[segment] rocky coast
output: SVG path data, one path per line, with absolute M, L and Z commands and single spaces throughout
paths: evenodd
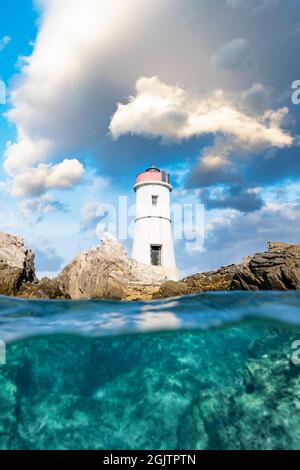
M 277 242 L 269 242 L 267 251 L 255 254 L 244 259 L 238 264 L 226 266 L 214 271 L 194 274 L 184 278 L 177 282 L 168 280 L 151 267 L 142 264 L 130 258 L 121 244 L 112 237 L 106 237 L 100 245 L 80 254 L 53 279 L 45 278 L 38 280 L 35 272 L 34 261 L 34 253 L 26 247 L 23 240 L 10 234 L 0 233 L 0 295 L 41 299 L 105 299 L 128 300 L 148 300 L 192 294 L 204 291 L 257 290 L 300 290 L 300 245 Z

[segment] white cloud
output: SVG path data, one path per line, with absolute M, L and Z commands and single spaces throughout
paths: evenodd
M 149 78 L 143 77 L 136 82 L 136 96 L 130 96 L 127 104 L 118 104 L 117 110 L 111 119 L 110 128 L 111 134 L 115 138 L 125 134 L 132 134 L 169 139 L 186 139 L 196 136 L 212 134 L 222 134 L 231 138 L 230 145 L 238 146 L 248 151 L 260 150 L 275 147 L 281 148 L 292 145 L 293 139 L 281 126 L 282 122 L 288 111 L 287 107 L 275 111 L 269 110 L 257 117 L 251 116 L 240 110 L 237 104 L 226 97 L 222 90 L 218 90 L 208 95 L 192 95 L 179 86 L 170 86 L 161 81 L 156 77 Z
M 25 168 L 14 177 L 12 185 L 12 195 L 15 197 L 29 197 L 41 195 L 46 191 L 56 189 L 60 190 L 69 189 L 81 180 L 84 172 L 84 167 L 78 160 L 75 159 L 71 160 L 65 160 L 57 165 L 41 163 L 36 168 Z
M 294 142 L 292 136 L 282 127 L 288 112 L 288 108 L 261 110 L 257 104 L 256 95 L 262 96 L 268 92 L 257 83 L 243 94 L 227 96 L 222 90 L 217 90 L 208 94 L 197 94 L 189 93 L 181 87 L 167 85 L 156 77 L 148 78 L 142 77 L 137 82 L 135 96 L 129 97 L 127 104 L 118 104 L 117 110 L 112 117 L 110 125 L 110 132 L 114 138 L 127 134 L 133 134 L 166 139 L 187 139 L 197 136 L 213 135 L 215 139 L 213 145 L 202 150 L 198 163 L 191 169 L 187 179 L 190 187 L 207 186 L 217 183 L 230 183 L 241 184 L 236 167 L 231 158 L 238 153 L 240 158 L 271 149 L 290 147 Z
M 48 214 L 56 211 L 60 211 L 67 212 L 67 209 L 65 205 L 48 194 L 45 194 L 39 197 L 31 199 L 27 199 L 21 202 L 21 212 L 22 216 L 26 219 L 33 218 L 38 222 L 42 220 L 44 216 Z
M 13 142 L 8 142 L 4 157 L 4 169 L 13 180 L 13 196 L 24 197 L 39 194 L 52 188 L 65 188 L 77 181 L 77 176 L 68 178 L 61 174 L 62 181 L 53 181 L 52 173 L 64 167 L 66 163 L 52 166 L 48 162 L 60 155 L 81 151 L 99 144 L 100 139 L 106 132 L 105 110 L 110 106 L 110 96 L 130 84 L 131 80 L 118 73 L 122 60 L 127 62 L 133 49 L 136 48 L 135 35 L 142 37 L 144 26 L 152 22 L 163 10 L 159 0 L 153 0 L 143 5 L 143 15 L 140 14 L 140 0 L 35 0 L 41 12 L 39 28 L 32 55 L 20 61 L 20 76 L 11 92 L 11 108 L 6 115 L 9 122 L 17 126 L 17 139 Z M 128 76 L 133 73 L 128 66 Z M 127 52 L 127 59 L 123 59 L 124 52 Z M 136 56 L 142 55 L 140 50 Z
M 4 169 L 11 177 L 18 173 L 22 168 L 27 168 L 40 162 L 42 156 L 45 157 L 50 151 L 51 146 L 49 141 L 45 139 L 38 139 L 40 138 L 31 139 L 27 136 L 23 136 L 19 138 L 17 143 L 8 142 L 4 157 Z
M 8 36 L 5 36 L 0 39 L 0 51 L 1 51 L 8 45 L 11 40 L 12 39 Z
M 207 86 L 219 79 L 211 68 L 204 65 L 210 60 L 213 45 L 219 43 L 224 34 L 228 35 L 232 28 L 233 19 L 228 16 L 228 24 L 224 23 L 221 32 L 217 22 L 222 20 L 226 8 L 225 3 L 212 8 L 210 0 L 186 2 L 179 0 L 146 0 L 141 4 L 141 0 L 36 0 L 40 10 L 39 28 L 32 54 L 20 63 L 20 74 L 11 91 L 11 108 L 7 115 L 8 120 L 17 127 L 18 139 L 8 146 L 5 156 L 5 169 L 12 176 L 24 167 L 35 166 L 42 162 L 48 162 L 54 156 L 83 152 L 87 149 L 97 154 L 97 163 L 102 159 L 105 163 L 105 155 L 99 151 L 99 143 L 106 138 L 107 122 L 116 102 L 129 93 L 137 77 L 144 75 L 161 74 L 168 81 L 174 76 L 188 86 Z M 197 49 L 197 54 L 191 53 L 196 43 L 206 45 Z M 186 22 L 184 18 L 195 18 L 194 23 Z M 207 17 L 213 17 L 215 22 L 208 24 Z
M 234 71 L 239 70 L 245 70 L 249 68 L 253 65 L 253 61 L 250 47 L 248 41 L 244 38 L 236 38 L 220 47 L 218 51 L 214 54 L 211 60 L 212 65 L 217 69 L 226 69 Z
M 153 19 L 153 13 L 159 12 L 160 0 L 153 0 L 143 5 L 143 15 L 140 15 L 140 0 L 49 0 L 38 0 L 38 5 L 41 10 L 40 27 L 32 55 L 23 59 L 20 79 L 11 93 L 12 108 L 7 113 L 8 120 L 17 125 L 18 137 L 16 142 L 10 143 L 5 154 L 5 169 L 9 174 L 16 173 L 23 167 L 35 165 L 46 160 L 55 153 L 71 152 L 79 147 L 90 146 L 92 140 L 97 140 L 97 133 L 102 124 L 103 107 L 107 106 L 108 95 L 115 89 L 114 82 L 122 82 L 124 75 L 117 80 L 115 72 L 119 65 L 120 51 L 126 41 L 130 42 L 135 34 L 140 34 L 144 23 Z M 107 93 L 107 79 L 110 83 L 110 89 Z M 114 66 L 108 64 L 115 60 Z M 110 77 L 106 78 L 108 68 Z
M 256 64 L 264 57 L 265 71 L 263 77 L 266 82 L 276 85 L 287 82 L 281 78 L 287 69 L 280 67 L 281 61 L 269 54 L 270 42 L 279 43 L 281 36 L 266 35 L 265 26 L 248 20 L 247 15 L 240 15 L 238 25 L 235 14 L 228 14 L 228 5 L 224 2 L 208 0 L 184 2 L 180 0 L 145 0 L 141 5 L 141 0 L 36 0 L 40 9 L 37 35 L 32 54 L 19 63 L 20 75 L 12 82 L 11 107 L 7 117 L 17 129 L 18 139 L 8 145 L 5 157 L 5 170 L 13 179 L 33 166 L 33 175 L 37 172 L 40 163 L 57 163 L 58 156 L 86 154 L 89 150 L 89 164 L 94 159 L 104 172 L 114 172 L 128 162 L 134 167 L 134 159 L 140 159 L 139 163 L 145 162 L 147 155 L 137 156 L 126 148 L 123 154 L 107 137 L 107 124 L 116 104 L 131 92 L 137 77 L 159 75 L 167 83 L 175 78 L 189 90 L 198 90 L 202 87 L 211 90 L 221 85 L 234 91 L 249 87 L 249 74 L 230 74 L 225 70 L 215 71 L 209 64 L 212 55 L 225 38 L 246 36 L 251 44 Z M 207 114 L 190 108 L 183 97 L 183 109 L 170 97 L 171 105 L 162 115 L 159 110 L 156 117 L 152 116 L 150 135 L 159 135 L 159 127 L 163 126 L 162 137 L 171 138 L 186 138 L 203 127 L 199 135 L 214 132 L 214 128 L 206 129 L 195 119 L 217 118 L 219 106 L 209 106 L 214 95 L 212 91 L 208 95 L 201 98 L 199 102 L 208 102 L 209 110 Z M 258 122 L 258 136 L 276 131 L 282 144 L 282 137 L 289 138 L 286 132 L 272 129 L 261 123 L 263 112 L 256 119 L 249 121 L 251 115 L 229 101 L 229 109 L 224 105 L 221 109 L 226 121 L 226 112 L 234 111 L 236 119 L 230 115 L 228 121 L 235 123 L 240 117 L 247 118 L 246 126 L 249 133 L 250 123 L 254 124 L 253 135 Z M 274 21 L 281 21 L 291 29 L 291 20 L 279 12 Z M 192 106 L 197 105 L 198 98 L 184 91 Z M 221 163 L 219 155 L 214 155 L 214 164 Z M 219 123 L 217 132 L 228 132 Z M 267 142 L 276 139 L 267 135 Z M 146 124 L 141 122 L 141 134 Z M 46 182 L 40 187 L 47 188 Z M 292 24 L 296 21 L 293 14 Z M 274 67 L 269 66 L 272 60 Z

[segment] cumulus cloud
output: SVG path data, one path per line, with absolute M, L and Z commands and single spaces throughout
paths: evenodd
M 288 111 L 287 107 L 274 111 L 269 109 L 262 115 L 255 118 L 239 110 L 237 105 L 226 98 L 222 90 L 218 90 L 208 95 L 192 95 L 179 86 L 167 85 L 156 77 L 149 78 L 143 77 L 136 82 L 136 96 L 130 96 L 127 104 L 118 104 L 117 109 L 111 120 L 110 131 L 114 139 L 124 134 L 132 134 L 169 139 L 186 139 L 196 136 L 219 133 L 230 136 L 242 147 L 249 150 L 263 149 L 275 146 L 281 148 L 292 145 L 294 139 L 280 127 Z
M 116 103 L 131 92 L 134 83 L 139 76 L 159 74 L 166 82 L 175 78 L 189 89 L 217 87 L 219 82 L 227 80 L 226 85 L 235 90 L 249 84 L 243 75 L 224 78 L 221 70 L 217 74 L 208 64 L 216 46 L 231 34 L 237 35 L 235 15 L 225 15 L 228 5 L 218 0 L 210 0 L 182 2 L 182 0 L 144 1 L 141 15 L 141 0 L 36 0 L 40 9 L 38 32 L 32 54 L 22 62 L 19 77 L 14 81 L 11 96 L 11 108 L 7 116 L 11 123 L 17 126 L 18 139 L 9 145 L 6 152 L 5 169 L 11 175 L 15 175 L 21 167 L 35 166 L 42 162 L 57 162 L 57 157 L 69 154 L 85 154 L 87 148 L 90 156 L 108 172 L 114 172 L 119 169 L 118 160 L 120 154 L 118 145 L 109 142 L 106 134 L 108 122 Z M 247 27 L 247 36 L 251 44 L 255 43 L 252 38 L 266 37 L 264 28 L 249 24 L 242 17 L 239 29 Z M 123 162 L 135 165 L 133 153 L 127 146 L 122 155 Z M 174 125 L 178 126 L 184 115 L 172 112 L 170 118 L 174 118 Z M 260 41 L 260 50 L 268 50 L 268 41 Z M 279 74 L 279 64 L 277 70 L 272 69 L 272 76 L 278 78 Z M 280 18 L 288 24 L 291 18 L 281 14 Z M 148 157 L 145 152 L 141 157 L 145 163 Z M 195 44 L 201 45 L 194 54 Z
M 220 47 L 220 48 L 212 57 L 211 62 L 213 66 L 217 69 L 226 69 L 234 71 L 241 70 L 245 70 L 253 66 L 253 59 L 251 54 L 251 50 L 248 41 L 244 38 L 235 38 L 229 42 Z
M 153 146 L 142 139 L 125 138 L 116 143 L 107 137 L 107 128 L 116 104 L 133 92 L 133 85 L 138 77 L 158 75 L 167 83 L 175 79 L 187 90 L 214 89 L 221 86 L 234 91 L 249 87 L 249 74 L 228 74 L 228 69 L 215 69 L 209 66 L 212 55 L 225 38 L 246 36 L 251 46 L 254 62 L 261 65 L 254 80 L 274 85 L 278 93 L 295 76 L 297 65 L 291 52 L 291 61 L 281 60 L 290 44 L 282 40 L 287 31 L 291 31 L 298 16 L 283 4 L 282 10 L 272 12 L 268 21 L 279 26 L 280 32 L 263 23 L 255 22 L 246 14 L 228 14 L 229 2 L 237 11 L 252 12 L 249 6 L 259 6 L 264 1 L 222 2 L 215 0 L 193 0 L 186 2 L 179 0 L 154 0 L 142 2 L 143 12 L 140 0 L 38 0 L 41 11 L 37 36 L 32 55 L 21 63 L 20 76 L 13 83 L 11 110 L 8 115 L 10 122 L 17 127 L 18 139 L 9 145 L 6 152 L 5 169 L 12 178 L 25 172 L 30 176 L 28 168 L 32 167 L 35 176 L 41 164 L 57 165 L 64 155 L 85 155 L 88 149 L 89 163 L 114 174 L 118 171 L 126 177 L 137 164 L 142 165 L 157 151 L 163 163 L 169 163 L 187 154 L 193 158 L 197 153 L 198 140 L 192 139 L 175 153 L 172 148 Z M 169 111 L 165 110 L 162 122 L 159 112 L 156 119 L 151 119 L 151 129 L 146 129 L 143 121 L 141 135 L 160 136 L 167 139 L 188 139 L 195 136 L 218 135 L 213 146 L 201 153 L 201 158 L 192 173 L 195 186 L 213 184 L 219 180 L 241 186 L 238 161 L 232 160 L 231 154 L 241 148 L 246 151 L 275 145 L 276 140 L 280 148 L 289 145 L 285 139 L 293 139 L 281 128 L 275 129 L 277 137 L 268 135 L 273 127 L 260 104 L 261 90 L 256 89 L 238 100 L 226 99 L 226 106 L 210 105 L 215 95 L 213 91 L 200 96 L 209 112 L 196 110 L 199 99 L 189 92 L 179 106 L 172 101 Z M 288 162 L 283 154 L 282 167 L 277 160 L 278 172 L 288 176 L 297 174 L 296 156 Z M 224 113 L 223 123 L 227 118 L 228 103 L 236 119 L 229 113 L 228 122 L 239 131 L 229 134 L 218 119 L 219 110 Z M 243 120 L 249 135 L 258 136 L 261 143 L 251 143 L 246 135 L 242 140 L 237 134 L 243 134 Z M 199 125 L 199 115 L 203 121 L 210 116 L 217 126 Z M 273 170 L 270 166 L 263 166 L 265 176 L 271 174 Z M 20 191 L 32 200 L 31 191 Z M 47 183 L 37 184 L 37 188 L 48 188 Z M 44 202 L 45 210 L 54 204 Z M 139 141 L 139 152 L 133 142 Z M 96 224 L 91 214 L 91 227 Z M 33 193 L 40 192 L 33 184 Z M 145 121 L 151 116 L 145 113 Z
M 17 127 L 18 136 L 16 141 L 9 144 L 5 156 L 5 169 L 9 175 L 15 174 L 23 167 L 35 166 L 42 162 L 52 161 L 56 163 L 58 155 L 85 153 L 86 149 L 107 167 L 115 169 L 118 156 L 111 151 L 114 157 L 106 161 L 104 152 L 99 149 L 105 140 L 108 122 L 116 102 L 131 92 L 135 80 L 142 75 L 161 74 L 167 81 L 174 77 L 189 87 L 209 86 L 221 78 L 208 65 L 213 50 L 211 45 L 220 43 L 224 34 L 228 35 L 234 26 L 234 20 L 229 14 L 223 22 L 226 4 L 211 0 L 184 2 L 177 0 L 154 0 L 144 2 L 142 15 L 140 0 L 36 0 L 40 10 L 38 32 L 32 54 L 21 62 L 20 74 L 11 91 L 11 108 L 7 114 L 9 121 Z M 196 44 L 204 44 L 205 47 L 198 48 L 197 55 L 191 52 Z M 193 18 L 193 22 L 186 22 L 185 18 Z M 183 117 L 172 115 L 175 121 Z M 217 25 L 222 21 L 222 32 Z M 230 86 L 235 86 L 232 78 Z
M 0 39 L 0 51 L 1 51 L 9 44 L 11 40 L 10 36 L 5 36 Z
M 294 142 L 293 138 L 283 126 L 289 110 L 284 107 L 276 110 L 268 109 L 260 110 L 257 101 L 260 97 L 264 96 L 267 103 L 268 90 L 258 84 L 254 85 L 243 94 L 241 100 L 233 95 L 227 96 L 221 89 L 208 93 L 195 94 L 187 91 L 181 87 L 168 85 L 155 77 L 150 78 L 142 77 L 136 82 L 136 95 L 129 97 L 127 104 L 119 103 L 110 123 L 110 132 L 115 139 L 124 134 L 132 134 L 150 137 L 159 137 L 166 140 L 177 140 L 210 135 L 214 136 L 214 143 L 202 151 L 198 162 L 191 170 L 187 180 L 188 187 L 208 186 L 218 183 L 242 183 L 232 159 L 237 153 L 248 156 L 274 148 L 284 149 L 292 146 Z
M 122 80 L 116 78 L 116 69 L 126 41 L 128 47 L 135 34 L 140 34 L 144 23 L 153 20 L 153 15 L 159 11 L 160 0 L 154 0 L 143 5 L 143 16 L 140 15 L 140 0 L 63 0 L 39 1 L 38 5 L 41 11 L 39 30 L 32 55 L 24 59 L 19 80 L 11 92 L 12 107 L 7 114 L 8 120 L 17 126 L 18 136 L 17 141 L 9 144 L 5 156 L 5 169 L 9 174 L 18 172 L 20 168 L 35 165 L 48 159 L 56 153 L 81 149 L 88 147 L 99 138 L 101 127 L 104 128 L 103 110 L 109 106 L 109 95 L 114 93 L 116 87 L 112 79 L 108 85 L 107 70 L 110 70 L 111 77 L 120 84 Z M 114 65 L 108 65 L 115 60 Z
M 4 168 L 7 173 L 12 177 L 16 174 L 23 168 L 28 168 L 40 162 L 42 156 L 45 157 L 50 152 L 51 146 L 50 142 L 45 139 L 31 139 L 26 136 L 20 136 L 20 137 L 17 143 L 8 142 L 7 145 L 4 157 Z
M 12 195 L 16 197 L 29 197 L 41 195 L 46 191 L 55 189 L 60 190 L 70 189 L 75 184 L 81 180 L 84 172 L 84 166 L 76 159 L 71 160 L 65 160 L 57 165 L 41 163 L 36 168 L 25 168 L 14 177 L 12 185 Z

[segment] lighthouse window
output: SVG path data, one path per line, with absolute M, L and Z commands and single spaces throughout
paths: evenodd
M 157 206 L 158 200 L 158 196 L 156 195 L 152 195 L 152 204 L 153 206 Z
M 151 245 L 150 247 L 151 261 L 151 265 L 156 266 L 161 266 L 161 256 L 162 246 L 160 245 Z

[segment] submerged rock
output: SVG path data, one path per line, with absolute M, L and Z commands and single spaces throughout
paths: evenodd
M 299 330 L 292 331 L 272 327 L 244 324 L 239 326 L 199 332 L 174 331 L 170 333 L 156 333 L 103 338 L 85 338 L 78 336 L 48 336 L 23 340 L 8 345 L 8 364 L 0 368 L 0 449 L 162 449 L 166 450 L 251 449 L 300 449 L 300 368 L 291 362 L 291 344 L 299 336 Z
M 9 296 L 17 294 L 23 284 L 27 282 L 31 283 L 36 281 L 34 266 L 34 255 L 31 250 L 27 249 L 24 244 L 23 240 L 15 236 L 14 236 L 0 232 L 0 295 L 5 295 Z

